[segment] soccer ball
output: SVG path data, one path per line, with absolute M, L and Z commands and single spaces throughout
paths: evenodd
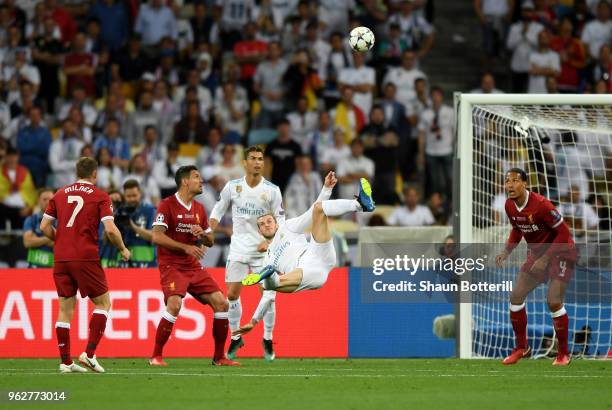
M 365 52 L 371 49 L 375 42 L 375 37 L 373 32 L 369 28 L 362 26 L 354 28 L 350 33 L 349 43 L 351 47 L 354 51 L 361 52 Z

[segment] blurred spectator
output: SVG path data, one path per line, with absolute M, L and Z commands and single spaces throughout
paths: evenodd
M 326 61 L 322 62 L 321 73 L 321 78 L 325 83 L 325 87 L 323 94 L 327 107 L 331 106 L 337 103 L 340 98 L 340 88 L 338 85 L 338 76 L 340 71 L 345 68 L 350 67 L 352 63 L 350 46 L 341 33 L 335 32 L 330 35 L 331 50 Z
M 547 29 L 551 31 L 555 31 L 558 23 L 557 16 L 551 5 L 555 4 L 547 0 L 534 0 L 534 8 L 535 12 L 534 19 L 544 25 Z
M 9 137 L 8 129 L 11 121 L 10 110 L 9 106 L 4 102 L 0 100 L 0 140 L 4 139 L 8 139 Z
M 349 86 L 353 89 L 354 95 L 354 103 L 361 109 L 363 113 L 367 115 L 371 111 L 373 100 L 373 94 L 376 84 L 376 74 L 374 69 L 365 65 L 365 58 L 364 53 L 353 53 L 353 58 L 354 66 L 342 69 L 338 76 L 338 82 L 341 87 Z
M 605 0 L 598 1 L 597 12 L 597 19 L 587 23 L 582 32 L 581 40 L 586 44 L 588 48 L 587 50 L 590 57 L 594 59 L 598 57 L 602 45 L 606 44 L 610 45 L 612 41 L 612 20 L 610 20 L 610 4 Z
M 104 134 L 100 134 L 96 139 L 93 145 L 94 151 L 98 154 L 100 149 L 107 148 L 112 159 L 112 163 L 126 170 L 130 159 L 130 145 L 120 134 L 119 122 L 114 118 L 109 118 L 106 124 L 106 131 Z
M 410 102 L 406 110 L 406 114 L 410 127 L 404 127 L 403 131 L 407 134 L 397 133 L 401 137 L 400 158 L 405 158 L 400 163 L 401 172 L 404 179 L 414 181 L 418 180 L 418 160 L 417 162 L 419 132 L 418 125 L 424 111 L 432 107 L 432 103 L 428 89 L 426 78 L 416 78 L 414 82 L 415 97 Z
M 399 12 L 395 13 L 389 18 L 388 23 L 399 25 L 402 37 L 407 42 L 407 49 L 415 52 L 418 58 L 423 58 L 428 52 L 433 45 L 434 35 L 434 28 L 421 15 L 414 13 L 416 5 L 414 0 L 403 0 L 400 4 Z
M 529 58 L 530 70 L 528 90 L 529 93 L 546 93 L 546 77 L 551 76 L 558 77 L 561 72 L 561 60 L 559 54 L 549 48 L 550 42 L 550 34 L 546 31 L 541 31 L 538 35 L 538 50 L 531 53 Z
M 93 125 L 98 114 L 95 108 L 88 102 L 85 88 L 78 83 L 72 90 L 71 94 L 72 98 L 64 103 L 61 107 L 58 114 L 58 119 L 62 121 L 68 118 L 72 109 L 78 109 L 83 115 L 85 123 L 89 126 Z
M 174 177 L 176 172 L 181 165 L 178 161 L 178 155 L 179 151 L 177 143 L 172 142 L 167 145 L 167 154 L 166 158 L 157 160 L 152 167 L 152 175 L 160 189 L 161 200 L 173 194 L 176 190 L 176 183 Z
M 306 155 L 301 155 L 296 158 L 296 171 L 290 178 L 284 195 L 286 204 L 286 217 L 289 218 L 297 217 L 307 211 L 316 200 L 323 186 L 320 175 L 315 171 L 313 171 L 312 162 L 311 158 Z
M 59 67 L 62 63 L 62 53 L 64 49 L 60 41 L 54 35 L 56 28 L 54 20 L 50 16 L 46 16 L 44 22 L 44 31 L 37 35 L 33 40 L 32 57 L 34 65 L 38 68 L 40 74 L 44 81 L 42 81 L 39 90 L 39 94 L 45 103 L 46 112 L 51 113 L 55 113 L 55 100 L 59 95 L 60 88 L 59 77 Z M 38 3 L 42 5 L 45 3 Z
M 211 31 L 215 23 L 211 16 L 207 12 L 207 5 L 203 2 L 196 2 L 194 5 L 194 15 L 190 18 L 190 22 L 193 33 L 194 40 L 194 44 L 207 43 L 211 42 Z
M 155 84 L 153 94 L 153 109 L 157 112 L 160 123 L 160 133 L 167 138 L 171 134 L 175 119 L 178 115 L 177 109 L 174 103 L 169 97 L 168 86 L 166 82 L 162 80 L 158 80 Z
M 269 44 L 268 53 L 268 59 L 258 65 L 254 78 L 254 91 L 259 95 L 261 104 L 261 110 L 257 119 L 256 124 L 259 128 L 273 128 L 282 117 L 284 92 L 283 88 L 282 79 L 287 68 L 287 63 L 281 59 L 281 50 L 279 42 L 273 42 Z
M 325 65 L 329 58 L 331 51 L 331 45 L 326 41 L 320 38 L 319 33 L 319 25 L 317 21 L 310 21 L 306 27 L 306 35 L 300 46 L 309 52 L 309 54 L 312 66 L 316 69 L 319 75 L 319 78 L 323 80 L 325 76 L 324 72 L 325 70 Z
M 349 16 L 349 12 L 354 9 L 356 4 L 354 0 L 319 0 L 318 16 L 321 22 L 325 26 L 328 31 L 337 31 L 344 32 L 348 31 Z
M 174 137 L 173 141 L 179 143 L 193 143 L 202 145 L 206 144 L 208 131 L 208 123 L 201 117 L 198 104 L 195 102 L 188 103 L 186 114 L 174 125 Z
M 183 1 L 174 0 L 172 6 L 172 10 L 176 20 L 176 27 L 177 33 L 176 44 L 179 60 L 189 56 L 193 48 L 194 38 L 192 27 L 189 20 L 181 17 L 181 12 L 183 5 Z
M 342 98 L 335 108 L 331 110 L 330 114 L 334 122 L 335 127 L 341 127 L 345 132 L 346 143 L 351 142 L 362 130 L 367 120 L 362 110 L 353 103 L 353 90 L 349 87 L 342 88 Z
M 148 167 L 152 169 L 155 163 L 159 161 L 165 161 L 167 154 L 166 146 L 161 141 L 157 129 L 152 126 L 146 126 L 144 134 L 144 145 L 141 147 L 140 152 L 144 157 Z
M 204 118 L 208 118 L 211 109 L 213 105 L 212 95 L 209 89 L 200 84 L 200 74 L 199 70 L 194 68 L 189 70 L 187 74 L 186 84 L 177 87 L 174 93 L 174 102 L 176 106 L 186 108 L 185 100 L 187 96 L 187 91 L 190 89 L 195 89 L 195 94 L 200 106 L 200 110 L 201 114 Z
M 198 154 L 196 162 L 199 169 L 205 166 L 213 166 L 218 163 L 222 161 L 221 154 L 223 146 L 221 143 L 222 137 L 219 129 L 215 127 L 211 127 L 208 132 L 208 136 L 206 145 L 201 148 Z
M 359 189 L 359 182 L 360 178 L 365 178 L 372 180 L 375 174 L 375 165 L 373 161 L 363 155 L 364 149 L 364 144 L 359 138 L 355 138 L 351 143 L 350 147 L 351 151 L 351 155 L 343 159 L 339 160 L 336 170 L 339 184 L 338 196 L 344 199 L 353 198 Z
M 404 199 L 405 205 L 395 208 L 387 220 L 389 225 L 400 226 L 422 226 L 431 225 L 435 223 L 434 217 L 428 207 L 423 205 L 419 204 L 419 194 L 415 187 L 406 187 L 404 190 Z
M 114 94 L 110 94 L 105 98 L 105 103 L 103 108 L 99 110 L 95 121 L 93 125 L 94 130 L 98 133 L 103 132 L 109 119 L 112 118 L 116 119 L 120 125 L 120 133 L 127 136 L 130 131 L 130 119 L 128 111 L 120 107 L 119 101 L 121 97 L 118 97 Z M 127 99 L 126 103 L 133 107 L 133 103 Z
M 594 19 L 594 14 L 590 11 L 586 0 L 574 0 L 573 10 L 570 14 L 575 31 L 574 35 L 580 39 L 585 25 L 593 19 Z M 594 0 L 588 0 L 592 2 Z
M 426 194 L 428 195 L 434 192 L 440 192 L 449 200 L 452 196 L 452 158 L 455 134 L 455 115 L 452 107 L 443 104 L 444 95 L 442 90 L 438 87 L 432 87 L 431 91 L 432 107 L 423 112 L 419 125 L 419 163 L 425 166 L 426 176 Z
M 448 211 L 442 198 L 442 195 L 438 192 L 433 192 L 430 196 L 428 202 L 427 200 L 427 205 L 430 210 L 433 217 L 436 225 L 442 226 L 447 225 L 448 219 Z
M 330 149 L 334 146 L 333 129 L 329 112 L 325 111 L 320 111 L 318 114 L 318 121 L 317 119 L 318 126 L 307 139 L 312 143 L 304 153 L 309 153 L 314 162 L 315 168 L 319 168 L 321 155 L 328 149 Z
M 241 178 L 244 174 L 244 169 L 241 164 L 237 161 L 236 150 L 235 145 L 231 144 L 225 144 L 221 151 L 221 161 L 217 164 L 216 169 L 218 176 L 227 182 L 232 180 Z
M 26 44 L 22 37 L 22 34 L 18 27 L 14 25 L 9 25 L 6 30 L 6 38 L 3 45 L 2 49 L 0 51 L 0 55 L 2 58 L 2 62 L 4 66 L 13 66 L 15 63 L 16 54 L 17 50 L 21 50 L 25 47 L 27 54 L 29 50 L 26 46 Z M 30 55 L 27 55 L 28 60 Z
M 159 56 L 160 56 L 159 62 L 155 71 L 154 72 L 154 78 L 156 82 L 153 89 L 154 93 L 157 85 L 160 80 L 163 81 L 172 91 L 179 83 L 180 79 L 179 77 L 180 73 L 178 64 L 176 64 L 176 54 L 174 48 L 162 48 Z M 168 42 L 171 47 L 174 47 L 172 40 L 168 38 L 163 38 L 162 42 Z
M 54 256 L 53 251 L 54 241 L 46 237 L 39 228 L 45 211 L 51 198 L 53 197 L 55 191 L 50 188 L 42 188 L 38 191 L 37 208 L 37 212 L 27 217 L 24 222 L 23 227 L 23 240 L 24 246 L 28 251 L 27 259 L 29 268 L 45 267 L 49 268 L 53 267 Z
M 558 84 L 558 82 L 556 78 L 552 76 L 548 76 L 547 78 L 546 76 L 546 92 L 549 94 L 555 94 L 559 93 Z
M 565 221 L 572 230 L 575 236 L 581 238 L 585 236 L 589 231 L 596 230 L 599 224 L 599 218 L 597 214 L 590 204 L 581 199 L 580 190 L 578 186 L 572 185 L 566 200 L 562 200 L 559 206 L 559 210 Z
M 97 178 L 96 185 L 103 190 L 108 191 L 115 189 L 119 189 L 123 176 L 123 172 L 120 166 L 114 163 L 108 147 L 104 146 L 99 149 L 96 157 L 98 164 Z
M 57 189 L 76 181 L 76 164 L 80 156 L 81 150 L 85 144 L 82 140 L 78 138 L 78 134 L 75 123 L 70 118 L 63 121 L 61 133 L 58 138 L 51 143 L 49 150 L 49 163 L 51 171 L 51 186 Z
M 5 224 L 9 221 L 12 229 L 19 229 L 22 225 L 23 218 L 30 214 L 36 203 L 37 195 L 31 174 L 27 167 L 19 164 L 21 161 L 18 153 L 13 147 L 9 146 L 0 148 L 0 154 L 4 155 L 0 176 L 0 216 L 0 221 Z
M 249 21 L 253 14 L 254 4 L 253 0 L 234 0 L 231 2 L 217 2 L 217 5 L 222 8 L 221 25 L 221 42 L 224 50 L 231 50 L 234 46 L 236 42 L 240 40 L 242 29 Z
M 558 79 L 558 87 L 561 92 L 577 92 L 580 85 L 580 71 L 586 66 L 586 54 L 583 45 L 578 38 L 573 37 L 573 28 L 571 19 L 567 18 L 563 18 L 560 23 L 558 36 L 553 37 L 550 42 L 550 48 L 560 54 L 561 66 L 561 73 Z
M 495 79 L 492 73 L 488 73 L 482 74 L 480 87 L 472 90 L 471 93 L 497 94 L 504 92 L 496 88 L 495 83 Z
M 253 22 L 248 22 L 244 28 L 243 38 L 234 45 L 233 49 L 233 53 L 237 63 L 240 65 L 240 80 L 247 84 L 252 83 L 252 79 L 255 74 L 258 64 L 262 62 L 265 58 L 268 50 L 268 46 L 267 42 L 256 39 L 257 29 L 257 25 Z
M 68 53 L 64 56 L 63 67 L 64 73 L 66 77 L 68 93 L 71 94 L 73 89 L 79 84 L 83 87 L 87 96 L 92 97 L 95 95 L 95 82 L 94 78 L 98 61 L 96 55 L 85 50 L 86 42 L 86 37 L 84 33 L 80 32 L 76 34 L 72 46 L 72 51 Z
M 59 28 L 61 33 L 61 41 L 66 45 L 71 43 L 77 32 L 77 26 L 74 19 L 68 10 L 58 4 L 58 0 L 45 0 L 47 12 L 51 15 Z
M 409 49 L 406 39 L 402 37 L 401 29 L 399 23 L 391 23 L 389 26 L 389 32 L 388 37 L 379 42 L 377 48 L 377 56 L 380 60 L 381 66 L 392 65 L 396 66 L 400 64 L 403 52 Z
M 514 9 L 514 0 L 474 0 L 474 7 L 476 14 L 479 18 L 482 29 L 483 47 L 485 53 L 488 58 L 498 57 L 498 53 L 505 41 L 509 24 L 511 20 Z
M 142 36 L 142 44 L 150 50 L 159 43 L 162 38 L 169 37 L 175 40 L 177 39 L 176 19 L 173 13 L 169 7 L 165 6 L 163 0 L 149 0 L 148 3 L 141 4 L 136 21 L 134 25 L 134 31 L 138 33 Z
M 19 163 L 27 168 L 31 174 L 35 185 L 41 187 L 45 185 L 48 169 L 48 155 L 50 146 L 52 139 L 51 135 L 47 128 L 42 125 L 42 110 L 38 107 L 34 106 L 30 109 L 29 116 L 29 124 L 20 130 L 17 135 L 17 148 L 20 158 Z
M 607 84 L 606 88 L 608 93 L 612 93 L 612 60 L 609 45 L 603 45 L 600 50 L 599 57 L 595 63 L 593 67 L 591 76 L 590 81 L 592 85 L 602 80 Z
M 61 38 L 61 33 L 52 16 L 48 12 L 45 2 L 36 2 L 33 12 L 33 16 L 29 19 L 26 25 L 25 34 L 26 39 L 31 40 L 44 35 L 45 29 L 45 21 L 50 18 L 52 25 L 52 31 L 51 29 L 52 38 L 59 41 Z
M 32 84 L 33 93 L 37 95 L 41 82 L 40 72 L 37 67 L 28 63 L 27 59 L 27 49 L 20 47 L 15 50 L 15 60 L 13 65 L 4 65 L 2 72 L 2 80 L 6 83 L 9 90 L 17 90 L 21 81 L 26 81 Z
M 516 93 L 523 93 L 527 90 L 528 76 L 530 69 L 529 56 L 538 48 L 538 34 L 545 29 L 543 25 L 533 20 L 535 15 L 534 12 L 534 6 L 531 0 L 525 0 L 521 7 L 521 20 L 513 24 L 510 29 L 506 44 L 508 49 L 513 52 L 510 65 L 512 76 L 512 90 Z
M 92 159 L 95 155 L 95 153 L 91 144 L 87 144 L 83 146 L 80 153 L 80 157 L 92 157 Z
M 373 161 L 375 166 L 376 171 L 373 182 L 376 187 L 374 194 L 375 202 L 379 204 L 393 204 L 397 202 L 398 198 L 395 189 L 396 179 L 398 164 L 398 152 L 399 140 L 397 134 L 392 130 L 385 126 L 385 116 L 383 108 L 377 105 L 372 108 L 370 119 L 370 123 L 363 129 L 360 137 L 365 148 L 365 155 Z
M 213 67 L 213 63 L 212 56 L 208 52 L 204 52 L 199 55 L 197 62 L 197 66 L 196 66 L 200 73 L 200 83 L 206 87 L 210 90 L 211 94 L 215 93 L 219 82 L 218 78 Z
M 146 91 L 141 93 L 138 107 L 131 116 L 131 123 L 129 137 L 129 143 L 132 145 L 138 145 L 143 143 L 144 139 L 144 130 L 147 126 L 151 125 L 161 130 L 161 121 L 153 106 L 153 96 L 151 92 Z M 162 137 L 163 141 L 167 141 L 167 137 L 163 134 Z
M 156 207 L 160 200 L 161 199 L 159 187 L 155 179 L 148 170 L 144 156 L 140 154 L 137 154 L 131 159 L 128 174 L 123 179 L 122 183 L 125 184 L 126 181 L 133 179 L 137 181 L 142 188 L 143 197 L 146 202 Z
M 330 171 L 335 171 L 339 162 L 350 157 L 351 153 L 351 150 L 345 141 L 345 135 L 344 130 L 340 127 L 336 127 L 333 132 L 333 145 L 327 147 L 318 153 L 319 170 L 324 176 Z
M 297 104 L 297 110 L 289 113 L 286 117 L 290 124 L 290 134 L 292 139 L 300 145 L 303 153 L 309 153 L 312 142 L 311 137 L 317 126 L 318 117 L 317 113 L 308 110 L 308 101 L 306 97 L 300 97 Z
M 215 102 L 215 123 L 222 127 L 223 134 L 234 133 L 242 137 L 246 135 L 247 129 L 247 115 L 249 108 L 247 99 L 241 98 L 236 92 L 235 84 L 228 82 L 223 85 L 222 89 L 221 98 Z
M 298 50 L 294 55 L 291 63 L 285 73 L 283 79 L 285 95 L 285 110 L 290 111 L 296 109 L 299 98 L 304 97 L 307 99 L 307 105 L 308 109 L 314 109 L 317 104 L 317 96 L 322 85 L 317 72 L 311 64 L 309 55 L 306 50 Z
M 95 18 L 100 22 L 101 33 L 101 40 L 111 52 L 117 51 L 126 44 L 129 32 L 129 22 L 125 7 L 120 1 L 114 0 L 98 0 L 89 8 L 89 16 Z
M 402 54 L 402 66 L 391 68 L 384 77 L 383 86 L 389 83 L 393 83 L 397 88 L 397 101 L 401 103 L 409 110 L 411 103 L 414 99 L 416 94 L 415 89 L 415 80 L 419 78 L 427 79 L 427 76 L 415 66 L 416 56 L 414 52 L 410 51 L 407 51 Z
M 369 218 L 367 226 L 371 227 L 388 226 L 387 222 L 386 222 L 384 217 L 381 214 L 375 213 Z
M 284 192 L 290 177 L 295 171 L 295 158 L 302 154 L 301 146 L 290 137 L 290 123 L 286 120 L 281 120 L 277 126 L 278 136 L 274 141 L 267 145 L 265 155 L 268 161 L 272 163 L 271 181 L 280 187 L 281 192 Z M 271 167 L 265 167 L 269 170 Z
M 150 64 L 148 59 L 142 50 L 142 40 L 140 34 L 136 33 L 131 35 L 126 47 L 119 52 L 115 59 L 115 67 L 113 68 L 119 75 L 122 80 L 130 84 L 132 91 L 131 97 L 132 96 L 136 83 L 148 69 Z

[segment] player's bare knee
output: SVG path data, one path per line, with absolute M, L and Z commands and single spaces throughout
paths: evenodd
M 547 302 L 550 312 L 556 312 L 562 308 L 564 303 L 558 300 L 548 300 Z
M 179 313 L 182 305 L 182 300 L 180 297 L 176 296 L 172 296 L 168 299 L 166 307 L 168 312 L 169 313 L 174 316 L 178 316 Z
M 518 305 L 516 306 L 523 304 L 527 296 L 520 294 L 512 292 L 510 296 L 510 303 L 513 305 Z
M 221 299 L 216 299 L 212 301 L 211 306 L 214 312 L 227 312 L 229 309 L 229 304 L 227 300 L 223 298 Z

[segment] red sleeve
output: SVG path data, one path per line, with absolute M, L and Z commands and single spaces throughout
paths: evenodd
M 110 220 L 114 219 L 113 215 L 114 215 L 113 209 L 112 202 L 108 194 L 103 193 L 102 198 L 98 205 L 99 209 L 99 213 L 101 221 Z
M 49 202 L 47 207 L 44 213 L 46 215 L 52 219 L 57 219 L 57 212 L 55 200 L 55 195 Z
M 540 215 L 545 225 L 550 228 L 555 229 L 563 224 L 563 217 L 559 212 L 549 200 L 546 200 L 541 204 Z
M 166 201 L 161 201 L 159 204 L 154 222 L 153 222 L 152 226 L 162 226 L 168 229 L 168 222 L 170 219 L 170 213 L 169 208 Z

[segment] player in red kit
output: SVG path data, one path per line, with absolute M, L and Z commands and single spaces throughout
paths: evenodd
M 188 292 L 201 303 L 210 305 L 214 312 L 212 331 L 215 344 L 213 365 L 226 366 L 235 366 L 240 364 L 225 358 L 225 344 L 228 333 L 228 303 L 215 280 L 201 265 L 199 261 L 204 255 L 204 246 L 213 246 L 213 236 L 205 209 L 194 197 L 202 193 L 202 180 L 196 166 L 185 166 L 178 169 L 175 178 L 178 192 L 160 202 L 153 225 L 152 240 L 158 247 L 158 263 L 166 308 L 157 328 L 154 351 L 148 363 L 155 366 L 167 366 L 162 358 L 163 348 L 169 338 L 181 307 L 183 298 Z
M 550 201 L 541 195 L 527 190 L 527 175 L 522 169 L 512 168 L 506 174 L 505 187 L 508 197 L 504 207 L 512 227 L 505 249 L 496 259 L 497 266 L 501 267 L 503 262 L 524 237 L 528 245 L 528 257 L 521 267 L 510 297 L 510 316 L 516 339 L 516 346 L 512 353 L 503 360 L 503 364 L 509 365 L 517 362 L 522 358 L 530 355 L 531 350 L 527 342 L 527 315 L 525 305 L 525 299 L 530 292 L 542 283 L 548 282 L 547 302 L 550 309 L 554 327 L 558 340 L 558 354 L 552 365 L 568 365 L 570 361 L 568 346 L 568 316 L 563 304 L 566 287 L 572 276 L 577 256 L 576 249 L 570 232 L 561 215 Z
M 96 348 L 104 332 L 111 304 L 105 275 L 100 263 L 98 244 L 98 229 L 101 221 L 109 239 L 119 250 L 124 260 L 128 260 L 131 254 L 124 244 L 120 232 L 114 223 L 111 201 L 107 193 L 95 187 L 98 163 L 92 158 L 84 157 L 77 162 L 76 173 L 79 180 L 58 190 L 50 201 L 40 224 L 41 231 L 49 238 L 55 241 L 53 275 L 59 299 L 59 312 L 55 327 L 61 359 L 60 373 L 86 372 L 85 368 L 73 363 L 70 353 L 70 326 L 76 301 L 77 288 L 83 297 L 88 296 L 94 305 L 89 327 L 89 337 L 86 349 L 79 357 L 79 362 L 95 372 L 104 372 L 104 368 L 98 363 L 95 353 Z M 57 219 L 57 228 L 53 229 L 53 223 Z

